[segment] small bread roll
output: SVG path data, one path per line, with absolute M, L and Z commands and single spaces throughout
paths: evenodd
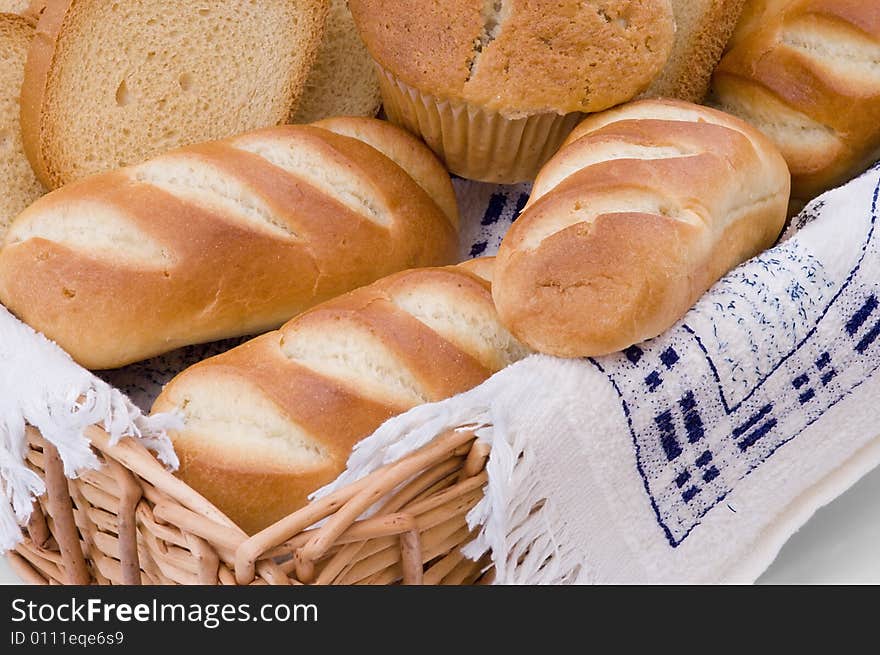
M 578 126 L 558 154 L 543 168 L 536 181 L 529 204 L 503 240 L 496 263 L 493 295 L 502 321 L 517 338 L 540 352 L 566 357 L 596 356 L 613 352 L 655 336 L 674 325 L 713 283 L 735 266 L 773 245 L 785 223 L 790 185 L 789 174 L 782 156 L 768 139 L 742 121 L 715 110 L 678 101 L 645 100 L 592 116 Z
M 788 163 L 792 177 L 793 209 L 797 209 L 825 191 L 848 181 L 863 171 L 880 157 L 880 5 L 875 1 L 833 0 L 753 0 L 748 3 L 732 45 L 714 73 L 711 101 L 722 109 L 738 116 L 762 131 L 777 145 Z
M 260 530 L 306 504 L 308 495 L 341 473 L 354 444 L 377 429 L 386 420 L 421 403 L 438 401 L 476 386 L 497 371 L 528 353 L 499 323 L 492 301 L 489 284 L 482 276 L 491 276 L 491 260 L 455 267 L 420 269 L 400 273 L 325 303 L 291 320 L 284 327 L 189 368 L 168 384 L 152 408 L 154 412 L 177 412 L 185 419 L 184 429 L 170 435 L 182 463 L 179 475 L 249 533 Z

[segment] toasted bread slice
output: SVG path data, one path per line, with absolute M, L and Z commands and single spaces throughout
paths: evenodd
M 311 70 L 320 43 L 329 0 L 206 0 L 198 3 L 143 0 L 136 2 L 109 2 L 105 0 L 55 0 L 42 12 L 28 57 L 22 94 L 22 130 L 26 152 L 40 180 L 52 189 L 90 174 L 140 162 L 156 154 L 181 145 L 217 139 L 254 129 L 286 122 Z
M 381 99 L 377 76 L 373 62 L 356 28 L 346 0 L 331 0 L 329 13 L 326 22 L 323 40 L 316 63 L 309 77 L 304 91 L 292 116 L 292 123 L 306 123 L 334 116 L 375 116 L 381 104 Z
M 0 243 L 11 220 L 42 194 L 43 190 L 25 157 L 19 125 L 19 96 L 27 52 L 34 30 L 32 22 L 21 16 L 10 13 L 0 13 Z
M 644 97 L 662 97 L 675 98 L 696 103 L 702 102 L 708 91 L 712 72 L 720 60 L 724 49 L 733 32 L 746 0 L 672 0 L 677 29 L 674 47 L 665 68 L 646 93 Z

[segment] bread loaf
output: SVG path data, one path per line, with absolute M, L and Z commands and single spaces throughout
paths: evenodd
M 53 0 L 42 14 L 28 59 L 22 94 L 22 127 L 26 152 L 40 180 L 51 189 L 85 176 L 140 162 L 174 147 L 216 139 L 286 122 L 312 67 L 320 42 L 329 0 L 212 0 L 198 3 L 145 0 L 137 2 L 108 2 L 104 0 Z
M 848 0 L 760 0 L 749 5 L 732 47 L 714 74 L 712 103 L 739 116 L 761 130 L 775 142 L 785 157 L 792 173 L 792 196 L 802 204 L 823 192 L 852 178 L 880 156 L 880 3 Z
M 314 304 L 403 269 L 450 263 L 455 256 L 457 215 L 453 189 L 447 173 L 424 145 L 400 129 L 374 119 L 333 119 L 318 126 L 285 126 L 257 131 L 222 141 L 187 147 L 136 166 L 88 178 L 43 197 L 16 219 L 0 252 L 0 300 L 20 318 L 59 343 L 82 365 L 95 369 L 117 367 L 186 345 L 269 330 Z
M 24 152 L 19 124 L 19 97 L 27 52 L 34 30 L 32 23 L 22 16 L 10 13 L 0 13 L 0 241 L 13 218 L 44 192 L 29 164 Z
M 664 68 L 643 95 L 650 98 L 658 97 L 673 98 L 698 103 L 704 100 L 708 92 L 712 73 L 719 61 L 741 14 L 745 0 L 672 0 L 672 7 L 676 25 L 675 39 L 671 54 Z
M 423 269 L 399 273 L 321 305 L 293 319 L 281 328 L 187 369 L 168 384 L 154 405 L 153 412 L 177 412 L 185 419 L 184 430 L 170 434 L 181 461 L 179 476 L 211 501 L 250 534 L 255 533 L 305 504 L 308 494 L 335 478 L 343 469 L 353 446 L 391 417 L 421 403 L 441 400 L 474 387 L 498 370 L 527 354 L 499 323 L 492 302 L 489 283 L 475 274 L 488 266 L 487 262 L 456 267 Z
M 381 104 L 378 78 L 371 58 L 356 28 L 346 0 L 331 0 L 330 9 L 325 24 L 322 43 L 315 62 L 292 116 L 292 123 L 307 123 L 328 117 L 341 116 L 375 116 Z
M 767 22 L 773 20 L 787 5 L 791 4 L 796 0 L 746 0 L 733 34 L 726 47 L 725 52 L 735 47 L 744 39 L 750 36 L 756 31 L 764 27 Z
M 675 324 L 706 289 L 731 268 L 773 244 L 785 222 L 790 180 L 783 158 L 768 139 L 742 121 L 712 109 L 675 101 L 644 100 L 591 116 L 578 126 L 558 154 L 543 168 L 536 181 L 530 201 L 501 244 L 492 292 L 502 321 L 517 338 L 540 352 L 567 357 L 609 354 L 656 335 Z

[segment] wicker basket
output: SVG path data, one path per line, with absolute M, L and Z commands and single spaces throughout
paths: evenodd
M 468 431 L 448 432 L 420 450 L 292 514 L 251 538 L 205 499 L 166 470 L 150 453 L 131 438 L 112 446 L 106 431 L 94 426 L 86 431 L 104 467 L 68 481 L 57 451 L 33 429 L 28 428 L 28 462 L 46 482 L 47 493 L 36 502 L 22 542 L 8 556 L 12 568 L 26 581 L 42 584 L 272 584 L 466 584 L 491 582 L 491 561 L 469 561 L 459 549 L 473 538 L 465 519 L 467 512 L 482 498 L 489 448 Z M 365 519 L 357 519 L 377 502 L 381 509 Z

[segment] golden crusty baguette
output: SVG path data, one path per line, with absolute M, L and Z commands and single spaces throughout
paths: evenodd
M 399 273 L 315 307 L 276 330 L 189 368 L 169 383 L 153 406 L 153 412 L 177 412 L 184 418 L 185 428 L 170 435 L 181 461 L 179 475 L 249 533 L 256 532 L 304 505 L 308 495 L 340 474 L 355 443 L 377 429 L 385 420 L 418 404 L 440 400 L 468 390 L 528 352 L 500 325 L 493 306 L 489 283 L 471 270 L 489 274 L 490 261 L 453 267 L 420 269 Z
M 529 204 L 504 238 L 496 262 L 493 295 L 502 321 L 518 339 L 538 351 L 565 357 L 592 356 L 610 353 L 655 336 L 673 325 L 716 280 L 733 267 L 773 244 L 785 223 L 790 177 L 781 155 L 767 138 L 739 119 L 708 108 L 677 101 L 644 100 L 589 117 L 575 129 L 566 144 L 538 175 Z
M 733 44 L 714 74 L 712 102 L 724 110 L 739 116 L 761 130 L 775 142 L 785 157 L 792 174 L 792 198 L 801 205 L 828 189 L 848 181 L 880 156 L 880 3 L 854 0 L 760 0 L 749 3 Z
M 174 147 L 223 138 L 251 130 L 285 123 L 302 90 L 320 45 L 329 0 L 212 0 L 201 2 L 74 0 L 52 0 L 45 3 L 29 53 L 22 90 L 22 129 L 27 156 L 43 185 L 53 189 L 86 176 L 138 163 Z M 35 0 L 31 12 L 41 3 Z
M 290 317 L 326 299 L 406 268 L 447 264 L 454 260 L 458 217 L 450 177 L 426 147 L 398 127 L 374 119 L 352 118 L 327 121 L 323 126 L 283 126 L 180 149 L 133 167 L 91 177 L 45 196 L 19 216 L 11 226 L 0 254 L 0 301 L 23 320 L 59 343 L 82 365 L 95 369 L 117 367 L 186 345 L 274 329 Z M 365 135 L 384 152 L 353 136 L 344 136 L 333 131 Z

